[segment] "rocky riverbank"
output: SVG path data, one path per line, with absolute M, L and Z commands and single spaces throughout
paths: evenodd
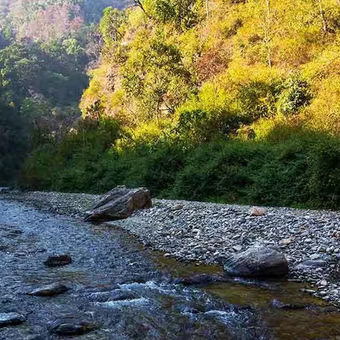
M 251 216 L 249 206 L 226 205 L 197 202 L 158 200 L 154 200 L 154 208 L 135 212 L 131 218 L 107 223 L 112 226 L 117 226 L 139 237 L 142 243 L 153 249 L 162 251 L 166 257 L 174 257 L 181 260 L 190 260 L 207 263 L 217 263 L 220 258 L 243 251 L 253 245 L 271 245 L 279 247 L 286 256 L 289 266 L 289 279 L 308 282 L 313 285 L 313 289 L 307 289 L 306 292 L 322 298 L 336 304 L 340 305 L 340 212 L 335 212 L 302 210 L 283 208 L 266 208 L 265 214 L 261 216 Z M 32 192 L 28 193 L 10 192 L 3 196 L 32 204 L 46 210 L 61 214 L 71 215 L 80 218 L 85 217 L 85 211 L 89 209 L 99 197 L 95 195 Z

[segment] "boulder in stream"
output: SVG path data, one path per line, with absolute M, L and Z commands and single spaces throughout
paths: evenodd
M 140 209 L 144 209 L 152 207 L 151 195 L 148 189 L 142 187 L 142 188 L 129 189 L 124 186 L 118 186 L 105 195 L 93 208 L 92 210 L 87 213 L 86 221 L 98 221 L 113 220 L 124 219 L 132 215 L 133 211 Z
M 285 303 L 276 299 L 275 299 L 271 301 L 271 307 L 278 309 L 291 310 L 299 310 L 304 309 L 308 307 L 308 305 L 298 304 Z
M 77 321 L 69 322 L 71 321 L 67 321 L 63 322 L 60 322 L 56 323 L 52 329 L 52 332 L 58 335 L 63 336 L 71 336 L 82 335 L 94 330 L 98 328 L 99 327 L 95 324 L 91 322 L 83 321 Z
M 231 276 L 250 277 L 284 277 L 288 272 L 288 264 L 284 255 L 275 247 L 264 247 L 256 246 L 258 247 L 253 247 L 243 252 L 235 254 L 225 259 L 223 264 L 225 272 Z
M 69 264 L 72 263 L 72 259 L 70 255 L 64 254 L 60 255 L 53 255 L 48 257 L 46 261 L 44 261 L 44 264 L 49 267 L 53 267 L 64 266 Z
M 182 284 L 185 286 L 198 285 L 202 284 L 206 284 L 220 282 L 228 282 L 230 279 L 218 274 L 197 274 L 192 276 L 181 278 L 175 279 L 173 282 L 176 284 Z
M 8 313 L 0 313 L 0 328 L 10 326 L 18 325 L 26 321 L 26 318 L 22 315 L 18 313 L 12 312 Z
M 47 297 L 58 295 L 63 293 L 67 291 L 68 289 L 65 285 L 58 283 L 55 283 L 41 287 L 38 288 L 28 293 L 28 295 L 37 296 L 42 296 Z

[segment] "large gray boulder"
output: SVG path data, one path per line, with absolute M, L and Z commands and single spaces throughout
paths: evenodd
M 275 247 L 262 247 L 259 246 L 253 247 L 245 251 L 231 256 L 224 260 L 224 269 L 230 276 L 251 277 L 284 277 L 288 272 L 288 264 L 284 255 Z
M 124 186 L 118 186 L 105 195 L 93 208 L 91 211 L 89 211 L 85 220 L 88 221 L 95 221 L 114 220 L 123 219 L 129 217 L 136 210 L 140 209 L 144 209 L 152 207 L 152 201 L 150 193 L 148 189 L 144 188 L 129 189 Z

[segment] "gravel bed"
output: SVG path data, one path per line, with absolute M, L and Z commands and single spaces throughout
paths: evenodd
M 313 289 L 306 292 L 340 305 L 340 212 L 303 210 L 284 208 L 266 208 L 266 214 L 262 216 L 251 216 L 249 212 L 251 207 L 247 206 L 229 205 L 197 202 L 160 200 L 155 199 L 153 208 L 135 212 L 132 217 L 125 220 L 110 222 L 108 224 L 120 227 L 139 237 L 142 243 L 150 248 L 164 252 L 164 256 L 174 257 L 181 260 L 191 260 L 206 263 L 216 263 L 222 258 L 234 253 L 242 251 L 253 245 L 274 245 L 280 247 L 288 261 L 290 269 L 289 279 L 308 282 L 313 284 Z M 80 218 L 84 217 L 86 212 L 100 196 L 84 194 L 43 193 L 39 192 L 17 193 L 12 192 L 3 196 L 32 204 L 41 208 L 61 214 L 71 215 Z

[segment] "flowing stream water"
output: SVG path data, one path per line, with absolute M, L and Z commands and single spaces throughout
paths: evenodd
M 25 339 L 36 340 L 61 338 L 51 331 L 58 320 L 68 320 L 68 322 L 86 321 L 96 324 L 96 329 L 77 338 L 82 339 L 293 339 L 340 339 L 340 313 L 329 307 L 322 301 L 299 292 L 304 285 L 290 282 L 261 282 L 235 281 L 187 286 L 178 283 L 173 279 L 188 277 L 197 274 L 211 274 L 222 273 L 219 267 L 180 263 L 161 254 L 143 248 L 135 238 L 116 228 L 95 226 L 72 219 L 42 212 L 17 202 L 0 200 L 0 289 L 0 313 L 17 312 L 26 316 L 27 320 L 20 325 L 0 328 L 0 339 Z M 55 282 L 61 282 L 71 289 L 67 292 L 53 297 L 37 297 L 26 294 L 33 289 Z M 70 254 L 73 260 L 70 265 L 54 268 L 46 267 L 43 263 L 50 254 Z M 300 309 L 279 309 L 270 305 L 274 299 L 285 303 L 306 306 Z

